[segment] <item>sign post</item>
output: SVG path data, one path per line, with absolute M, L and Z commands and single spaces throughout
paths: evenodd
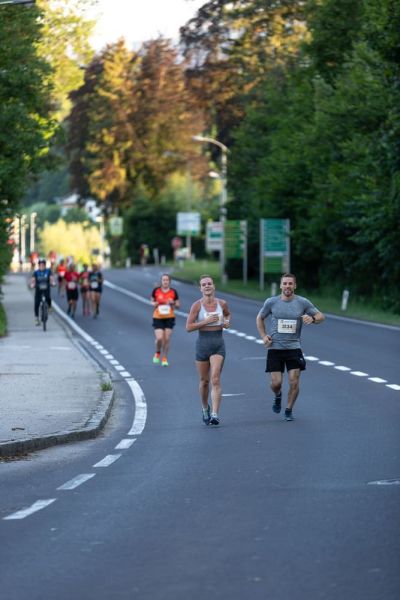
M 200 213 L 196 212 L 177 212 L 177 235 L 186 235 L 186 246 L 188 250 L 188 256 L 191 257 L 191 237 L 199 235 L 200 231 L 201 224 Z
M 243 282 L 245 286 L 247 283 L 247 220 L 227 220 L 225 223 L 225 234 L 224 238 L 225 252 L 225 256 L 227 259 L 231 258 L 243 260 Z

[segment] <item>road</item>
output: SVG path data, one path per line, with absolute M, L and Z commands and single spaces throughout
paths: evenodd
M 27 460 L 0 464 L 1 491 L 0 510 L 0 567 L 1 597 L 7 600 L 66 599 L 181 600 L 223 599 L 240 600 L 397 600 L 400 596 L 399 522 L 400 490 L 400 439 L 398 432 L 400 393 L 399 330 L 329 317 L 323 325 L 303 327 L 303 346 L 307 361 L 293 423 L 288 423 L 271 411 L 272 400 L 264 370 L 265 350 L 257 340 L 255 317 L 261 304 L 224 294 L 231 308 L 233 333 L 225 333 L 227 358 L 223 374 L 223 399 L 220 428 L 205 427 L 201 421 L 194 361 L 195 334 L 186 333 L 184 315 L 199 296 L 197 288 L 176 281 L 182 308 L 173 335 L 169 369 L 151 364 L 154 347 L 149 296 L 159 274 L 154 269 L 109 270 L 99 320 L 77 318 L 77 325 L 88 334 L 80 342 L 83 348 L 112 372 L 118 400 L 103 434 L 95 440 L 57 447 L 35 454 Z

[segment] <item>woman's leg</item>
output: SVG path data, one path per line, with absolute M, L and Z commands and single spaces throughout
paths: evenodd
M 208 407 L 209 386 L 210 376 L 210 363 L 207 361 L 196 361 L 196 367 L 198 372 L 199 378 L 199 390 L 202 407 L 205 411 Z
M 211 389 L 212 407 L 212 413 L 216 413 L 218 414 L 221 402 L 222 393 L 221 382 L 221 374 L 224 362 L 224 357 L 220 355 L 212 355 L 210 358 L 210 366 L 212 390 Z

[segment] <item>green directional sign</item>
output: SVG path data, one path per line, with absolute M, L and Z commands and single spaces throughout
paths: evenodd
M 269 219 L 261 219 L 260 224 L 260 287 L 263 288 L 264 281 L 263 276 L 264 273 L 277 274 L 281 274 L 290 270 L 290 223 L 289 219 L 284 219 L 273 218 Z
M 245 252 L 245 246 L 247 242 L 247 222 L 239 220 L 227 220 L 225 223 L 224 233 L 225 249 L 225 254 L 226 258 L 237 259 L 243 259 Z

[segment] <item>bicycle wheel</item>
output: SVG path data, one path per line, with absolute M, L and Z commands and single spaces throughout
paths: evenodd
M 40 308 L 41 315 L 41 319 L 43 326 L 43 330 L 46 331 L 46 328 L 48 316 L 48 306 L 46 300 L 42 300 Z

